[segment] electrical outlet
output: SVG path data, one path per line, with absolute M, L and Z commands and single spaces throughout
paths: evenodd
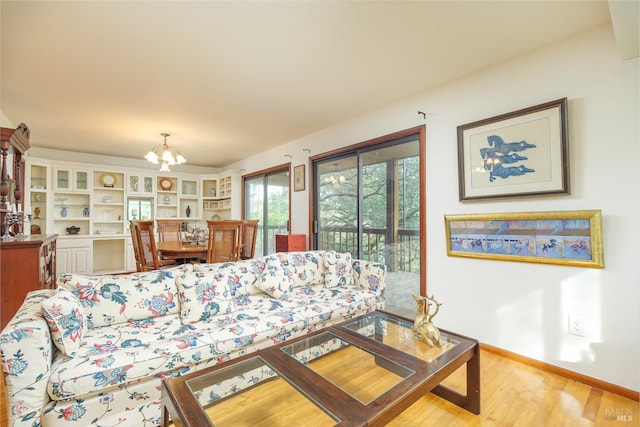
M 569 316 L 569 320 L 568 333 L 573 335 L 580 336 L 584 337 L 585 333 L 584 328 L 584 322 L 581 318 L 573 316 Z

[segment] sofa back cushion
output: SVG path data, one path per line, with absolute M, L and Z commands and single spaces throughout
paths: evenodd
M 387 271 L 385 265 L 380 263 L 362 260 L 354 260 L 353 265 L 355 284 L 357 286 L 368 289 L 377 296 L 381 296 L 384 295 L 386 287 L 386 275 Z
M 198 264 L 193 265 L 194 271 L 199 272 L 213 272 L 219 281 L 224 281 L 228 284 L 232 297 L 242 296 L 263 293 L 260 289 L 255 286 L 255 282 L 264 270 L 267 257 L 261 257 L 253 259 L 222 263 Z
M 343 253 L 330 250 L 325 252 L 323 260 L 325 271 L 325 279 L 324 283 L 326 287 L 347 286 L 351 286 L 355 284 L 353 265 L 352 257 L 350 253 Z
M 176 268 L 124 275 L 88 275 L 66 274 L 59 276 L 57 283 L 58 288 L 71 291 L 81 303 L 90 328 L 126 323 L 130 320 L 139 320 L 161 316 L 168 314 L 179 313 L 178 295 L 175 280 L 176 275 L 192 270 L 191 265 L 187 264 Z
M 281 299 L 287 296 L 292 290 L 294 286 L 294 270 L 290 268 L 287 264 L 283 264 L 280 257 L 276 255 L 270 255 L 265 258 L 265 266 L 264 270 L 257 280 L 255 286 L 272 297 L 277 299 Z
M 325 268 L 323 260 L 324 251 L 306 251 L 304 252 L 281 252 L 277 254 L 284 269 L 291 273 L 291 277 L 293 281 L 293 287 L 301 287 L 313 285 L 322 285 L 325 281 Z
M 195 271 L 178 276 L 175 280 L 179 293 L 181 319 L 183 323 L 188 323 L 206 322 L 214 319 L 220 316 L 229 314 L 235 311 L 235 306 L 232 300 L 230 289 L 225 278 L 220 276 L 216 271 Z

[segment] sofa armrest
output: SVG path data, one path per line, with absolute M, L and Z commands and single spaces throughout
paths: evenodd
M 384 297 L 386 286 L 386 265 L 375 262 L 360 260 L 353 260 L 353 272 L 356 286 L 370 289 L 377 297 Z
M 55 293 L 55 290 L 36 290 L 28 293 L 21 307 L 0 334 L 0 355 L 6 391 L 6 400 L 8 416 L 8 425 L 15 426 L 39 426 L 41 412 L 45 405 L 50 400 L 47 393 L 47 385 L 50 374 L 53 354 L 52 341 L 48 325 L 42 315 L 41 302 Z

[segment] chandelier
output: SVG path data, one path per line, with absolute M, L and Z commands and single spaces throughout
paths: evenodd
M 156 144 L 151 151 L 150 151 L 144 156 L 146 160 L 154 164 L 158 164 L 159 161 L 162 161 L 162 165 L 159 171 L 166 172 L 170 172 L 170 166 L 186 163 L 186 159 L 175 148 L 167 144 L 167 137 L 171 135 L 167 133 L 160 133 L 164 138 L 164 142 L 161 144 Z
M 325 183 L 330 184 L 337 186 L 346 182 L 346 178 L 342 175 L 337 177 L 332 175 L 333 176 L 325 177 L 325 180 L 324 178 Z
M 324 182 L 328 184 L 332 184 L 335 188 L 336 187 L 347 182 L 347 180 L 343 175 L 339 175 L 337 169 L 338 165 L 336 162 L 334 165 L 334 175 L 327 176 L 324 178 Z

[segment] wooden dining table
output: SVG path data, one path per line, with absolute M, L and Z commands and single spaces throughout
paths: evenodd
M 207 246 L 206 242 L 199 242 L 195 243 L 189 242 L 171 241 L 157 242 L 157 248 L 159 255 L 163 258 L 180 260 L 191 259 L 206 259 Z

